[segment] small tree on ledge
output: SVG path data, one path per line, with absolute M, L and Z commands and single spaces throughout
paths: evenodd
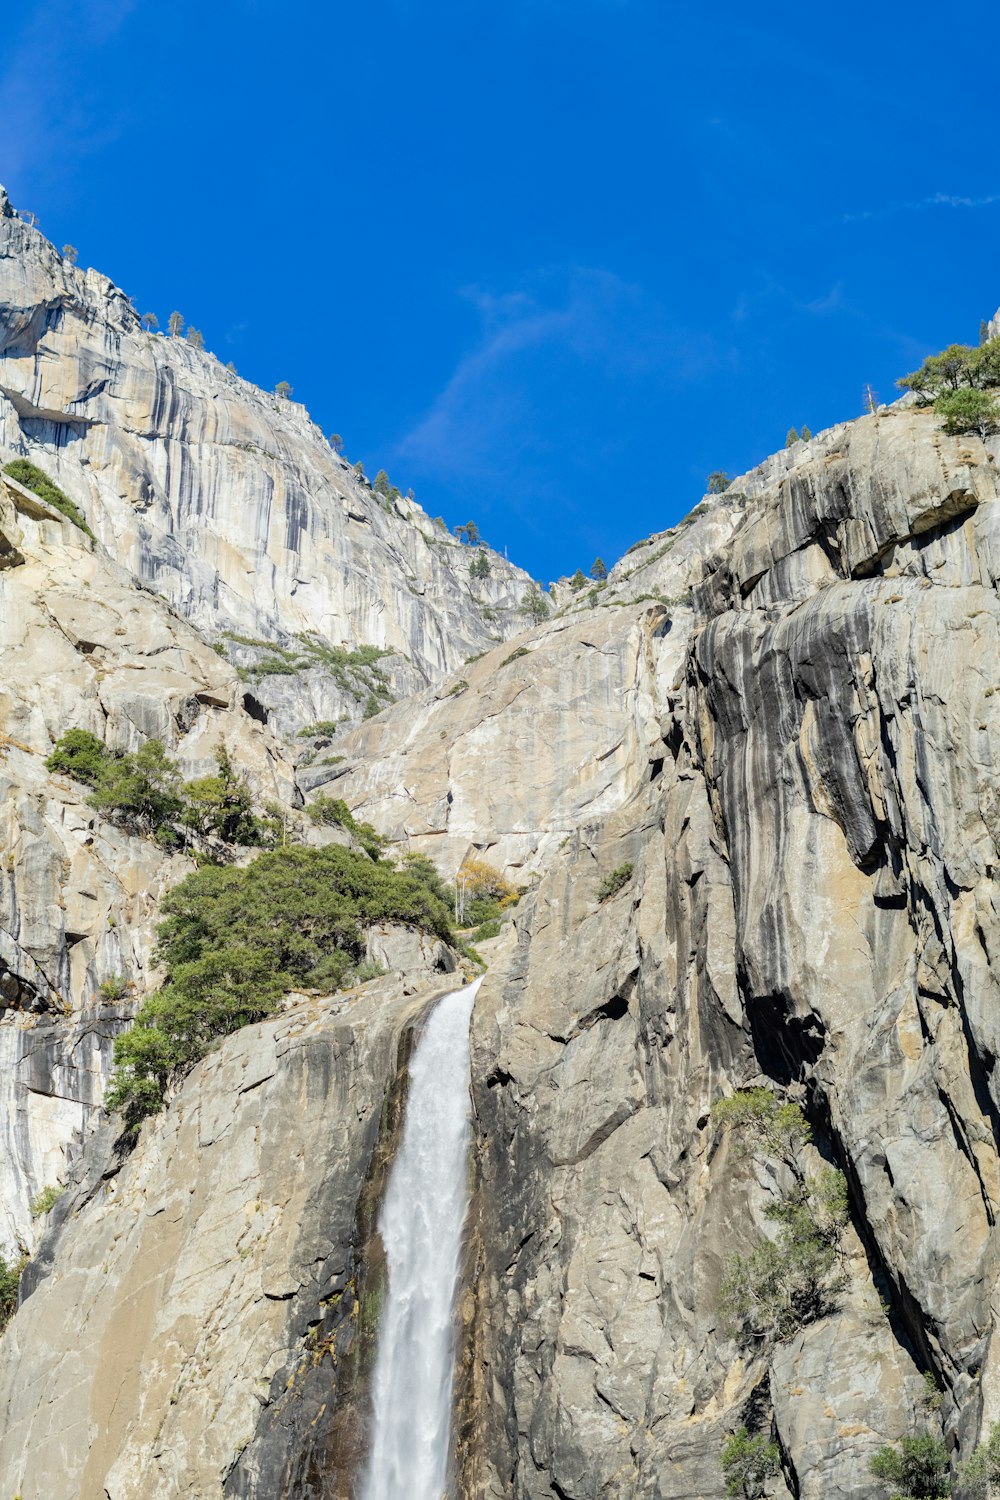
M 606 580 L 608 573 L 606 566 L 601 558 L 597 556 L 591 568 L 590 573 L 591 578 L 600 581 Z
M 281 399 L 286 400 L 291 397 L 293 390 L 292 386 L 286 381 L 283 380 L 278 382 L 275 388 L 275 394 Z

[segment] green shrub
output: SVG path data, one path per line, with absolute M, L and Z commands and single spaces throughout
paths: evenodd
M 159 1109 L 171 1078 L 203 1056 L 226 1034 L 267 1016 L 288 989 L 336 990 L 364 960 L 364 929 L 379 922 L 408 924 L 451 941 L 448 903 L 439 897 L 440 878 L 424 879 L 424 862 L 407 861 L 400 870 L 338 845 L 319 849 L 288 847 L 262 854 L 244 867 L 206 866 L 183 880 L 163 899 L 157 959 L 167 976 L 162 989 L 143 1003 L 132 1027 L 116 1040 L 114 1071 L 106 1101 L 107 1108 L 123 1112 L 127 1131 L 134 1132 L 145 1117 Z
M 761 1500 L 768 1480 L 778 1474 L 780 1455 L 779 1446 L 761 1435 L 751 1438 L 745 1426 L 740 1426 L 722 1447 L 721 1462 L 727 1495 L 745 1500 Z
M 727 491 L 732 483 L 726 471 L 713 471 L 708 477 L 706 483 L 706 492 L 710 494 L 719 494 Z
M 50 1211 L 64 1190 L 63 1186 L 50 1184 L 42 1188 L 31 1201 L 29 1206 L 32 1217 L 41 1217 Z
M 354 967 L 349 976 L 350 985 L 359 985 L 370 981 L 385 974 L 388 971 L 375 960 L 365 959 Z
M 15 459 L 5 464 L 3 472 L 37 495 L 39 499 L 61 513 L 89 537 L 94 540 L 94 534 L 77 506 L 42 470 L 26 459 Z
M 499 665 L 500 668 L 505 667 L 520 658 L 530 654 L 529 650 L 523 646 L 519 646 L 501 661 Z
M 586 579 L 581 569 L 578 568 L 569 581 L 569 586 L 575 593 L 586 586 Z
M 128 982 L 122 974 L 116 974 L 105 979 L 98 987 L 98 994 L 101 999 L 111 1004 L 120 1003 L 128 993 L 130 987 Z
M 982 389 L 964 387 L 941 395 L 935 400 L 934 408 L 937 413 L 945 417 L 944 430 L 950 435 L 957 435 L 968 432 L 976 432 L 984 441 L 1000 424 L 1000 408 L 995 398 Z
M 297 738 L 310 738 L 319 736 L 331 737 L 335 734 L 338 727 L 338 721 L 326 720 L 324 721 L 316 721 L 300 729 L 297 733 Z
M 978 1445 L 972 1455 L 960 1466 L 959 1477 L 962 1488 L 968 1490 L 975 1500 L 983 1500 L 1000 1492 L 1000 1423 L 993 1423 L 986 1442 Z
M 792 447 L 800 441 L 800 437 L 797 429 L 791 427 L 787 433 L 784 445 L 786 449 Z
M 618 867 L 607 876 L 598 887 L 597 897 L 598 903 L 603 903 L 619 892 L 629 882 L 633 875 L 634 865 L 630 862 Z
M 89 732 L 81 729 L 72 729 L 61 735 L 45 763 L 48 770 L 69 776 L 92 788 L 96 785 L 102 774 L 110 755 L 102 741 Z
M 321 792 L 308 806 L 306 810 L 311 821 L 317 825 L 342 827 L 350 833 L 372 859 L 378 859 L 385 842 L 370 823 L 356 821 L 343 799 L 333 798 Z
M 739 1153 L 752 1156 L 761 1147 L 774 1155 L 787 1157 L 811 1140 L 811 1130 L 799 1106 L 789 1101 L 781 1101 L 770 1089 L 760 1087 L 739 1090 L 727 1098 L 721 1099 L 712 1107 L 712 1119 L 718 1126 L 731 1129 L 739 1138 Z
M 264 847 L 274 842 L 278 830 L 273 818 L 259 818 L 253 811 L 250 790 L 232 766 L 224 750 L 217 756 L 218 774 L 181 783 L 179 769 L 158 740 L 149 739 L 135 752 L 123 753 L 110 750 L 89 731 L 74 729 L 60 737 L 46 761 L 47 769 L 70 776 L 93 789 L 89 804 L 110 820 L 136 834 L 154 837 L 165 848 L 179 848 L 213 837 L 229 844 Z
M 387 473 L 384 469 L 380 469 L 375 476 L 373 487 L 382 499 L 388 509 L 394 500 L 401 497 L 401 491 L 391 482 Z
M 846 1281 L 837 1271 L 840 1236 L 847 1217 L 846 1183 L 841 1173 L 829 1169 L 816 1180 L 800 1183 L 786 1196 L 766 1209 L 767 1217 L 780 1226 L 775 1240 L 764 1239 L 747 1255 L 730 1257 L 720 1287 L 720 1311 L 724 1328 L 743 1349 L 787 1339 L 802 1327 L 831 1311 Z
M 902 1438 L 897 1445 L 885 1445 L 869 1459 L 869 1472 L 895 1500 L 941 1500 L 951 1493 L 948 1450 L 944 1441 L 928 1433 Z
M 528 615 L 536 625 L 549 616 L 549 605 L 538 587 L 525 591 L 518 608 L 519 612 Z
M 451 686 L 448 696 L 458 696 L 468 691 L 469 687 L 468 681 L 464 679 L 460 679 Z
M 475 944 L 498 936 L 503 928 L 499 920 L 491 919 L 482 923 L 471 935 L 471 941 Z
M 4 1257 L 0 1256 L 0 1330 L 6 1327 L 17 1308 L 18 1292 L 21 1275 L 28 1262 L 28 1256 L 23 1256 L 9 1265 Z
M 913 391 L 925 404 L 945 393 L 967 388 L 985 389 L 1000 385 L 1000 337 L 972 346 L 954 343 L 939 354 L 928 357 L 917 371 L 903 377 L 896 382 L 899 387 Z

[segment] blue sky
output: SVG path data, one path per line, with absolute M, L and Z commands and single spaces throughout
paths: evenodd
M 325 430 L 343 433 L 348 457 L 381 468 L 452 525 L 473 517 L 486 537 L 543 580 L 620 555 L 633 540 L 673 523 L 699 500 L 709 470 L 742 471 L 782 444 L 789 425 L 821 427 L 858 413 L 865 381 L 890 398 L 895 378 L 950 340 L 976 340 L 980 321 L 1000 305 L 1000 165 L 995 94 L 987 75 L 1000 35 L 997 7 L 972 0 L 954 15 L 936 5 L 683 5 L 664 0 L 366 0 L 349 5 L 288 0 L 27 0 L 7 22 L 0 57 L 0 181 L 58 245 L 67 240 L 163 322 L 175 307 L 203 331 L 209 348 L 264 387 L 286 378 Z

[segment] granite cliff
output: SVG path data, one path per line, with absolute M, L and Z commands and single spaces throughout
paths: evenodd
M 449 876 L 473 853 L 522 882 L 526 893 L 493 940 L 473 1019 L 474 1189 L 467 1244 L 456 1402 L 461 1494 L 477 1500 L 644 1500 L 723 1495 L 720 1447 L 740 1424 L 774 1436 L 782 1458 L 769 1492 L 802 1500 L 870 1495 L 869 1457 L 885 1441 L 928 1428 L 961 1459 L 1000 1415 L 997 1314 L 1000 1118 L 996 911 L 1000 528 L 994 439 L 946 436 L 935 413 L 902 403 L 797 444 L 708 499 L 681 525 L 640 542 L 593 592 L 553 587 L 551 618 L 478 656 L 425 659 L 420 690 L 337 738 L 343 761 L 293 770 L 279 738 L 247 709 L 246 686 L 197 634 L 221 618 L 178 597 L 185 620 L 131 578 L 140 555 L 84 489 L 72 489 L 111 558 L 8 487 L 3 515 L 3 756 L 15 811 L 0 950 L 11 1000 L 0 1034 L 19 1056 L 3 1125 L 73 1107 L 49 1142 L 68 1181 L 22 1281 L 21 1305 L 0 1342 L 0 1475 L 25 1500 L 139 1500 L 140 1495 L 315 1500 L 354 1495 L 382 1283 L 373 1211 L 396 1140 L 409 1045 L 457 958 L 405 929 L 371 935 L 389 973 L 337 997 L 291 995 L 275 1018 L 238 1032 L 194 1069 L 128 1155 L 98 1107 L 107 1059 L 84 1012 L 97 981 L 120 969 L 145 988 L 157 896 L 182 873 L 170 858 L 97 822 L 78 791 L 46 774 L 41 759 L 68 717 L 126 746 L 155 733 L 195 767 L 220 737 L 274 799 L 338 795 L 402 851 L 430 854 Z M 776 1234 L 774 1212 L 800 1184 L 833 1168 L 844 1174 L 848 1203 L 829 1295 L 781 1337 L 737 1338 L 721 1305 L 729 1258 Z M 796 1106 L 812 1135 L 793 1160 L 720 1125 L 718 1100 L 757 1086 Z M 255 628 L 287 640 L 303 621 L 278 593 Z M 32 1092 L 38 1036 L 50 1079 L 74 1075 L 76 1090 Z M 10 1180 L 1 1191 L 23 1237 L 27 1189 Z M 32 422 L 58 407 L 36 389 Z M 364 544 L 381 553 L 382 511 Z
M 387 653 L 381 667 L 393 696 L 411 692 L 519 629 L 529 576 L 487 548 L 489 576 L 469 575 L 473 555 L 408 497 L 380 494 L 330 444 L 302 406 L 243 380 L 208 352 L 183 339 L 147 332 L 125 293 L 100 273 L 70 265 L 40 233 L 17 216 L 0 188 L 0 457 L 32 457 L 74 500 L 111 554 L 258 679 L 256 691 L 288 733 L 314 722 L 358 718 L 380 680 L 337 659 L 363 646 Z

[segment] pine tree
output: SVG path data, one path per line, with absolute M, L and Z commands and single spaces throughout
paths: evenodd
M 281 399 L 288 400 L 291 396 L 294 388 L 286 381 L 283 380 L 278 382 L 275 388 L 275 394 Z
M 142 315 L 141 322 L 144 329 L 148 332 L 154 331 L 159 327 L 158 320 L 155 314 L 150 311 Z
M 201 332 L 193 326 L 189 326 L 186 335 L 187 340 L 195 349 L 204 350 L 204 338 Z
M 601 558 L 597 556 L 591 568 L 590 573 L 591 578 L 600 581 L 607 579 L 608 571 L 606 566 Z
M 786 436 L 785 445 L 786 449 L 795 445 L 800 439 L 799 434 L 795 428 L 791 426 Z
M 184 319 L 179 311 L 173 311 L 168 320 L 168 332 L 171 337 L 179 337 L 183 331 L 184 325 Z
M 78 256 L 78 251 L 76 247 L 68 243 L 62 247 L 62 254 L 63 258 L 68 264 L 72 266 L 76 264 Z
M 800 438 L 803 442 L 811 440 L 812 436 L 811 430 L 807 425 L 803 425 L 800 434 Z

